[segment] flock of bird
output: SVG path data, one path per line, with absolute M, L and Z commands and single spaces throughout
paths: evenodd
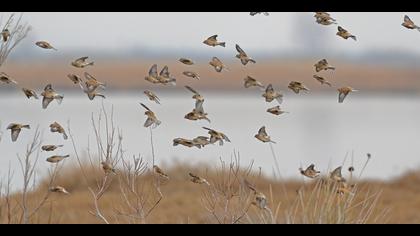
M 222 146 L 226 142 L 231 142 L 227 135 L 220 131 L 206 127 L 202 127 L 207 131 L 209 136 L 198 136 L 192 139 L 176 138 L 172 141 L 174 146 L 181 145 L 188 147 L 195 147 L 200 149 L 208 145 L 217 143 Z M 256 87 L 263 91 L 262 96 L 268 104 L 277 100 L 278 105 L 268 109 L 267 112 L 277 116 L 286 113 L 280 107 L 283 101 L 283 94 L 275 90 L 272 84 L 265 85 L 251 76 L 247 76 L 244 80 L 244 88 Z M 69 74 L 68 78 L 76 85 L 92 100 L 98 96 L 104 98 L 106 97 L 97 91 L 106 89 L 106 84 L 101 82 L 85 71 L 83 78 L 75 74 Z M 171 85 L 176 85 L 176 79 L 170 75 L 168 66 L 164 66 L 158 74 L 158 65 L 154 63 L 144 79 L 152 84 Z M 203 107 L 205 99 L 199 92 L 189 86 L 184 87 L 193 94 L 192 98 L 195 102 L 195 106 L 184 118 L 190 120 L 205 120 L 211 122 Z M 48 84 L 42 93 L 42 108 L 47 109 L 48 105 L 55 99 L 60 105 L 64 97 L 53 89 L 52 85 Z M 314 64 L 316 74 L 312 77 L 322 85 L 333 86 L 330 82 L 318 73 L 324 71 L 336 69 L 331 66 L 325 58 Z M 139 103 L 145 110 L 146 120 L 143 127 L 156 128 L 162 123 L 151 109 L 143 103 Z M 341 173 L 342 167 L 340 166 L 330 173 L 330 178 L 341 184 L 340 193 L 349 192 L 350 187 Z M 337 24 L 337 20 L 333 18 L 327 12 L 315 12 L 316 23 L 326 26 Z M 267 202 L 266 197 L 247 181 L 244 182 L 255 194 L 254 204 L 260 208 L 265 210 Z M 11 132 L 11 141 L 16 142 L 22 129 L 29 129 L 30 125 L 13 123 L 7 127 Z M 235 47 L 238 54 L 236 56 L 245 67 L 248 63 L 257 63 L 237 43 Z M 275 143 L 268 134 L 265 125 L 258 130 L 254 138 L 265 143 Z M 316 165 L 312 164 L 305 169 L 299 168 L 300 173 L 307 178 L 317 178 L 321 173 L 314 169 Z M 218 58 L 214 56 L 208 64 L 220 73 L 230 69 Z M 89 62 L 87 57 L 82 57 L 70 62 L 72 66 L 81 69 L 90 66 L 94 66 L 94 62 Z M 214 35 L 204 40 L 203 44 L 212 47 L 226 47 L 226 42 L 218 41 L 218 35 Z M 292 80 L 287 87 L 297 94 L 303 91 L 307 92 L 310 90 L 301 82 Z M 338 102 L 342 103 L 349 93 L 357 91 L 351 87 L 338 87 Z M 346 40 L 350 38 L 356 41 L 357 37 L 339 25 L 336 35 Z M 60 133 L 66 141 L 68 137 L 63 127 L 59 123 L 55 122 L 50 125 L 50 132 Z M 420 29 L 408 16 L 404 16 L 402 26 L 408 29 Z M 19 85 L 16 81 L 2 71 L 0 77 L 0 83 Z M 115 169 L 107 159 L 101 163 L 105 174 L 116 173 Z M 192 173 L 188 173 L 193 183 L 210 185 L 207 180 Z M 143 92 L 150 101 L 160 104 L 160 99 L 154 92 L 147 90 Z M 53 155 L 45 160 L 52 163 L 58 163 L 70 155 Z M 42 49 L 57 50 L 47 40 L 34 43 Z M 33 98 L 38 99 L 37 93 L 33 90 L 26 88 L 21 89 L 28 99 Z M 40 148 L 47 152 L 52 152 L 64 145 L 45 145 Z M 163 178 L 170 179 L 159 166 L 153 165 L 154 172 Z M 192 71 L 184 71 L 183 75 L 200 81 L 200 75 Z M 1 32 L 2 39 L 5 43 L 11 35 L 7 28 Z M 186 58 L 180 58 L 179 62 L 189 66 L 194 65 L 193 60 Z M 63 187 L 57 186 L 49 189 L 54 192 L 68 193 Z M 251 16 L 262 14 L 269 17 L 269 12 L 250 12 Z M 349 168 L 350 173 L 355 168 Z

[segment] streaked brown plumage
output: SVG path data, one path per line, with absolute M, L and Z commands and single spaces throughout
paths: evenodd
M 226 43 L 224 42 L 219 42 L 217 39 L 218 35 L 214 35 L 208 38 L 204 41 L 202 42 L 205 44 L 209 46 L 215 47 L 216 46 L 220 46 L 225 47 L 226 45 Z
M 323 77 L 317 75 L 313 75 L 313 79 L 314 77 L 319 83 L 320 81 L 321 85 L 325 84 L 331 87 L 332 86 L 330 82 L 328 81 Z
M 194 78 L 195 79 L 200 80 L 200 78 L 199 74 L 191 71 L 184 71 L 183 74 L 188 77 Z
M 55 123 L 50 124 L 50 131 L 54 133 L 56 132 L 63 135 L 64 140 L 67 140 L 68 138 L 68 137 L 64 129 L 58 122 L 53 122 Z
M 101 163 L 103 171 L 104 171 L 106 175 L 110 174 L 111 173 L 116 174 L 116 170 L 115 169 L 109 162 L 103 161 Z
M 165 173 L 164 173 L 162 169 L 156 165 L 154 165 L 153 168 L 154 173 L 158 174 L 159 176 L 164 178 L 169 179 L 169 176 Z
M 157 118 L 154 112 L 151 111 L 147 106 L 142 103 L 139 104 L 144 107 L 146 110 L 144 114 L 148 117 L 147 118 L 144 124 L 144 127 L 148 127 L 152 126 L 152 128 L 155 128 L 161 124 L 161 121 L 157 119 Z
M 173 146 L 175 146 L 182 145 L 187 147 L 191 147 L 195 146 L 194 142 L 192 140 L 181 138 L 175 138 L 173 141 Z
M 52 46 L 49 42 L 43 41 L 39 41 L 35 43 L 36 45 L 44 49 L 52 49 L 57 51 L 57 49 Z
M 87 57 L 82 57 L 75 60 L 76 61 L 71 62 L 71 65 L 77 68 L 84 68 L 88 66 L 93 66 L 94 64 L 94 62 L 86 62 L 86 61 L 89 57 L 85 56 Z
M 57 193 L 70 194 L 64 187 L 60 186 L 56 186 L 49 188 L 49 191 L 52 192 Z
M 250 76 L 246 76 L 248 77 L 244 78 L 244 87 L 247 88 L 254 87 L 258 87 L 262 89 L 266 88 L 265 87 L 263 84 L 254 78 Z
M 257 189 L 245 179 L 244 182 L 244 183 L 254 194 L 254 202 L 253 200 L 252 204 L 258 207 L 259 209 L 264 210 L 267 208 L 267 199 L 265 195 L 261 192 L 257 191 Z
M 288 88 L 295 92 L 296 94 L 300 94 L 298 93 L 302 90 L 305 91 L 309 91 L 309 89 L 304 85 L 300 82 L 294 81 L 293 81 L 289 83 Z
M 157 78 L 159 82 L 160 83 L 165 85 L 170 84 L 174 86 L 176 85 L 176 79 L 170 76 L 169 70 L 168 66 L 165 65 L 163 69 L 161 71 L 158 77 Z
M 210 143 L 213 144 L 218 141 L 220 146 L 221 146 L 225 143 L 223 141 L 231 142 L 229 138 L 223 133 L 206 127 L 201 127 L 209 131 L 208 133 L 210 136 Z
M 154 84 L 160 83 L 158 78 L 157 65 L 158 64 L 154 64 L 149 70 L 148 76 L 145 77 L 145 80 Z
M 236 45 L 236 50 L 237 50 L 239 54 L 236 55 L 236 58 L 240 59 L 240 60 L 243 65 L 247 65 L 250 61 L 251 62 L 255 64 L 256 62 L 255 60 L 248 56 L 242 48 L 237 44 Z
M 2 35 L 2 40 L 5 42 L 7 42 L 11 35 L 9 30 L 6 28 L 7 29 L 3 29 L 1 33 Z
M 30 129 L 30 125 L 26 125 L 14 123 L 10 123 L 7 128 L 9 130 L 10 128 L 11 132 L 11 136 L 12 142 L 16 142 L 18 138 L 20 133 L 23 128 Z
M 179 61 L 184 64 L 188 65 L 192 65 L 195 63 L 190 59 L 184 58 L 180 58 Z
M 265 126 L 264 126 L 259 129 L 258 134 L 257 133 L 254 137 L 261 141 L 265 143 L 270 142 L 275 144 L 277 142 L 272 141 L 270 137 L 267 133 L 266 130 Z
M 325 12 L 316 12 L 314 16 L 316 19 L 316 21 L 318 24 L 325 25 L 337 24 L 335 19 L 331 17 L 329 13 Z
M 304 176 L 308 177 L 309 178 L 315 178 L 319 176 L 320 172 L 321 171 L 317 171 L 315 170 L 315 166 L 316 165 L 312 164 L 304 170 L 301 168 L 299 168 L 300 173 Z
M 346 182 L 345 178 L 342 175 L 342 166 L 340 166 L 333 170 L 330 174 L 330 178 L 335 181 L 338 182 Z
M 416 30 L 420 31 L 420 27 L 415 24 L 406 14 L 404 17 L 404 23 L 403 21 L 402 26 L 408 29 L 418 29 Z
M 67 77 L 75 84 L 81 84 L 83 82 L 81 77 L 78 76 L 74 74 L 68 74 Z
M 34 99 L 39 99 L 35 91 L 30 89 L 24 88 L 22 88 L 22 90 L 27 98 L 30 99 L 32 97 L 36 98 Z
M 323 70 L 335 70 L 335 67 L 329 66 L 329 64 L 327 60 L 325 59 L 323 59 L 321 60 L 314 65 L 316 72 L 319 72 Z
M 59 94 L 53 89 L 51 84 L 48 84 L 44 89 L 44 90 L 41 94 L 42 97 L 43 95 L 42 108 L 45 109 L 46 109 L 50 103 L 54 100 L 55 100 L 59 103 L 57 104 L 61 104 L 64 97 L 64 96 Z
M 289 113 L 289 112 L 281 110 L 280 106 L 278 104 L 277 106 L 270 108 L 267 109 L 267 112 L 275 115 L 280 115 L 285 113 Z
M 356 90 L 350 87 L 343 87 L 338 89 L 339 95 L 339 100 L 338 98 L 339 103 L 343 103 L 344 100 L 350 92 L 355 92 L 359 90 Z
M 335 34 L 347 40 L 348 38 L 352 38 L 353 40 L 357 41 L 357 40 L 356 36 L 353 35 L 345 29 L 340 26 L 338 26 L 338 32 Z
M 275 91 L 272 85 L 273 84 L 269 84 L 266 89 L 264 94 L 261 96 L 264 97 L 266 102 L 271 102 L 275 99 L 281 104 L 283 101 L 283 95 L 279 92 Z
M 106 84 L 97 80 L 95 77 L 90 74 L 86 72 L 85 71 L 84 76 L 86 80 L 85 83 L 86 87 L 90 90 L 96 90 L 98 88 L 104 89 L 106 88 Z
M 149 99 L 149 100 L 153 101 L 158 104 L 160 104 L 160 100 L 158 96 L 152 92 L 148 90 L 145 90 L 144 93 Z
M 56 155 L 52 156 L 46 159 L 47 162 L 53 163 L 57 163 L 65 159 L 66 157 L 67 159 L 70 155 L 61 156 L 59 155 Z
M 10 77 L 10 76 L 3 72 L 1 72 L 0 75 L 0 82 L 7 84 L 19 84 L 14 80 Z
M 205 184 L 209 186 L 210 186 L 209 182 L 205 179 L 198 176 L 192 173 L 189 173 L 190 178 L 191 177 L 190 181 L 197 184 Z
M 209 118 L 207 117 L 208 113 L 205 113 L 203 107 L 204 99 L 202 100 L 197 100 L 195 104 L 195 107 L 192 112 L 190 112 L 184 116 L 185 119 L 192 120 L 206 120 L 210 123 L 211 122 Z
M 228 68 L 223 64 L 221 60 L 216 57 L 213 57 L 211 61 L 208 63 L 212 66 L 213 66 L 217 73 L 218 72 L 222 72 L 223 69 L 228 70 Z
M 54 151 L 58 148 L 65 146 L 63 145 L 44 145 L 40 148 L 44 151 L 45 151 L 49 152 Z
M 201 148 L 201 147 L 205 147 L 207 145 L 211 144 L 209 138 L 210 137 L 203 136 L 199 136 L 195 138 L 192 141 L 196 147 Z

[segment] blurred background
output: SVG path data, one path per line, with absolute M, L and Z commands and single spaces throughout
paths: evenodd
M 262 125 L 266 125 L 268 134 L 278 143 L 272 146 L 280 162 L 280 169 L 285 177 L 298 178 L 298 168 L 313 163 L 323 172 L 343 164 L 361 168 L 368 152 L 372 154 L 372 162 L 364 174 L 365 178 L 389 179 L 419 167 L 420 141 L 420 81 L 420 31 L 404 29 L 401 24 L 406 13 L 330 12 L 338 24 L 358 37 L 356 41 L 336 37 L 337 25 L 324 26 L 316 23 L 312 12 L 270 12 L 269 16 L 260 15 L 250 16 L 248 12 L 179 12 L 93 13 L 36 12 L 24 13 L 23 20 L 33 26 L 30 34 L 12 53 L 0 70 L 18 81 L 20 86 L 35 89 L 39 94 L 49 82 L 58 92 L 65 95 L 61 106 L 54 102 L 45 110 L 41 110 L 41 100 L 28 100 L 17 87 L 0 84 L 0 118 L 3 137 L 0 143 L 0 177 L 5 176 L 9 165 L 18 166 L 17 154 L 22 155 L 37 126 L 42 130 L 43 144 L 65 144 L 64 148 L 54 152 L 58 154 L 70 154 L 70 162 L 74 161 L 74 152 L 70 140 L 64 141 L 60 135 L 50 133 L 48 126 L 56 120 L 66 128 L 70 124 L 78 149 L 83 151 L 95 145 L 91 118 L 98 116 L 102 101 L 108 112 L 113 106 L 115 122 L 122 132 L 127 156 L 139 154 L 151 161 L 149 129 L 142 127 L 146 118 L 139 102 L 147 104 L 163 123 L 153 131 L 157 160 L 163 166 L 176 162 L 201 163 L 215 163 L 221 158 L 229 161 L 235 151 L 240 153 L 242 163 L 246 166 L 252 161 L 268 175 L 273 172 L 274 162 L 269 144 L 260 143 L 254 136 Z M 267 108 L 277 106 L 276 102 L 266 104 L 259 89 L 244 89 L 243 80 L 248 74 L 265 84 L 270 83 L 284 94 L 283 109 L 290 112 L 277 117 L 266 112 Z M 200 149 L 171 145 L 174 138 L 193 138 L 207 133 L 201 126 L 206 126 L 223 132 L 233 141 L 222 146 L 213 145 Z M 70 72 L 81 76 L 86 71 L 107 84 L 106 99 L 96 98 L 93 102 L 66 77 Z M 195 103 L 185 85 L 195 88 L 206 98 L 204 108 L 212 122 L 186 120 L 183 116 L 193 109 Z M 151 66 L 156 63 L 159 71 L 166 64 L 177 81 L 177 87 L 150 84 L 144 80 Z M 11 122 L 31 124 L 32 130 L 23 130 L 17 143 L 12 143 L 6 127 Z M 257 63 L 243 66 L 236 57 L 235 44 L 239 44 Z M 343 104 L 338 104 L 337 87 L 350 86 L 360 91 L 348 96 Z M 301 81 L 311 89 L 310 93 L 294 94 L 287 87 L 290 81 Z M 87 55 L 96 65 L 83 69 L 71 67 L 71 60 Z M 218 74 L 208 63 L 214 55 L 219 58 L 231 69 Z M 325 57 L 336 71 L 315 73 L 314 64 Z M 227 47 L 210 47 L 201 43 L 213 34 L 219 34 L 218 40 L 226 42 Z M 161 106 L 148 100 L 143 93 L 146 88 L 154 92 L 161 98 Z M 58 51 L 46 50 L 36 47 L 34 43 L 40 40 L 49 41 Z M 315 74 L 323 75 L 334 87 L 323 86 L 311 77 Z M 201 80 L 194 80 L 181 74 L 188 69 L 200 74 Z M 182 57 L 192 59 L 196 64 L 188 67 L 177 60 Z M 44 160 L 51 154 L 40 153 L 40 165 L 49 166 Z M 412 20 L 420 22 L 420 13 L 408 13 Z M 11 13 L 2 13 L 3 18 Z

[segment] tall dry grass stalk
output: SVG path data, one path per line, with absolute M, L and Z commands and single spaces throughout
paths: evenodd
M 4 41 L 2 38 L 0 41 L 0 68 L 4 64 L 7 59 L 9 55 L 15 48 L 28 34 L 31 28 L 28 24 L 22 23 L 22 19 L 23 13 L 18 16 L 14 14 L 12 14 L 4 19 L 4 15 L 0 15 L 0 28 L 1 32 L 7 29 L 10 34 L 7 41 Z

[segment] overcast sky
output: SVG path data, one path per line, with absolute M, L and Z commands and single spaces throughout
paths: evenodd
M 362 52 L 367 49 L 408 50 L 420 54 L 420 31 L 404 29 L 401 25 L 405 13 L 358 13 L 330 12 L 332 16 L 337 19 L 340 25 L 358 37 L 358 42 L 342 39 L 335 35 L 337 29 L 337 25 L 325 26 L 316 24 L 312 12 L 295 13 L 285 12 L 271 12 L 268 17 L 262 15 L 250 16 L 248 12 L 236 13 L 221 12 L 223 13 L 199 12 L 195 13 L 169 12 L 99 13 L 73 13 L 63 12 L 49 13 L 24 13 L 24 20 L 32 25 L 33 30 L 27 44 L 32 43 L 36 40 L 47 40 L 60 50 L 81 50 L 96 49 L 110 51 L 129 49 L 134 47 L 160 50 L 164 49 L 203 50 L 202 42 L 205 38 L 214 34 L 218 34 L 221 41 L 226 41 L 229 46 L 233 47 L 235 43 L 241 44 L 243 49 L 261 52 L 283 50 L 299 50 L 303 51 L 312 49 L 333 50 L 340 52 L 353 53 Z M 420 13 L 407 13 L 414 21 L 420 23 Z

